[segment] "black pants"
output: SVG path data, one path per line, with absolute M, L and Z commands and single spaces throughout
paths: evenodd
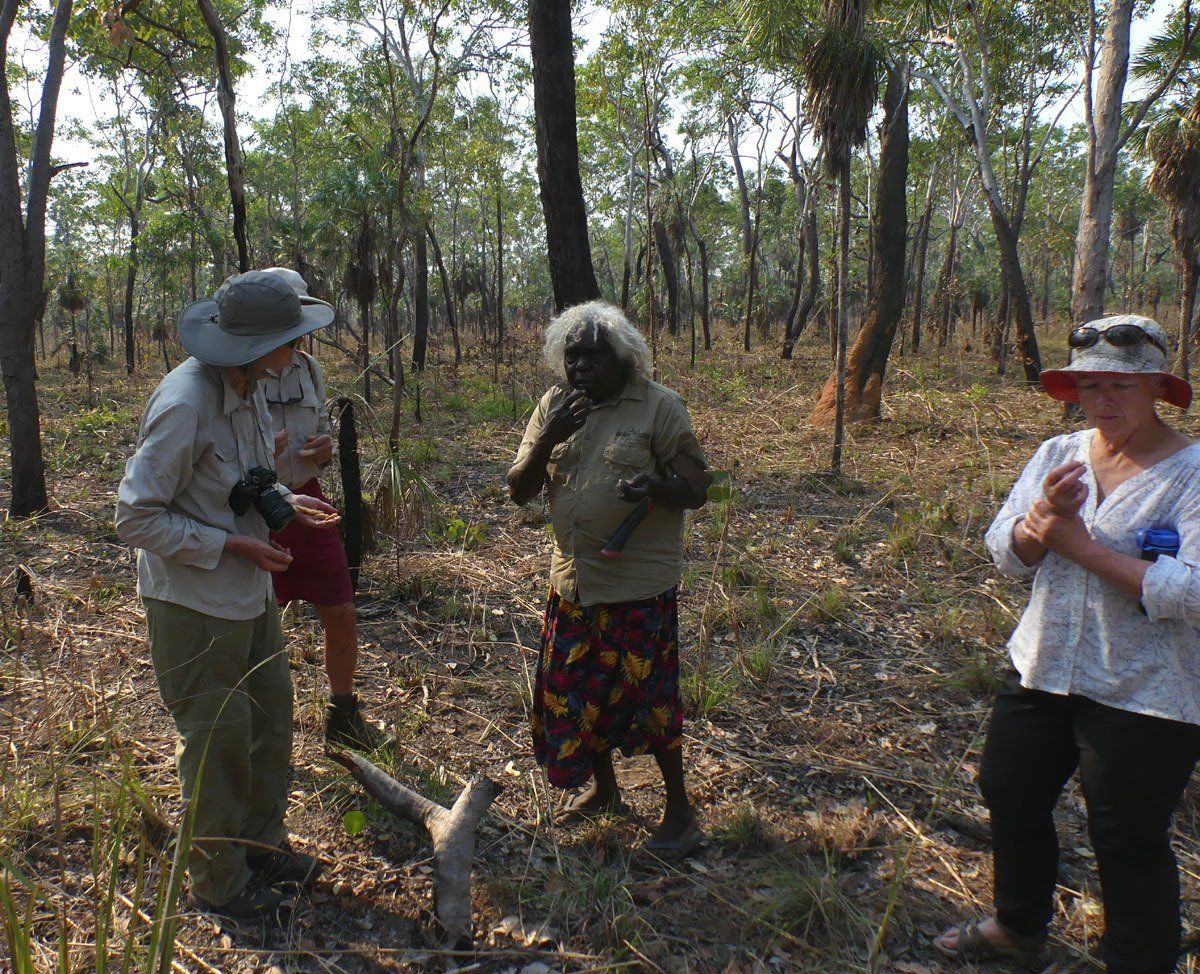
M 1088 813 L 1088 826 L 1098 866 L 1107 926 L 1099 950 L 1110 974 L 1168 974 L 1175 970 L 1180 941 L 1178 870 L 1169 840 L 1170 820 L 1200 754 L 1200 726 L 1121 711 L 1078 696 L 1063 696 L 1022 688 L 1014 671 L 997 694 L 982 758 L 980 786 L 991 815 L 994 857 L 996 917 L 1002 926 L 1024 936 L 1043 933 L 1051 918 L 1059 849 L 1052 813 L 1065 784 L 1078 766 Z

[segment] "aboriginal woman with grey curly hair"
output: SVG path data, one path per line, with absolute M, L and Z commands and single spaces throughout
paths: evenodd
M 532 730 L 536 756 L 554 786 L 585 789 L 567 805 L 566 820 L 626 812 L 616 780 L 611 751 L 618 748 L 626 755 L 653 753 L 663 776 L 667 800 L 662 822 L 645 847 L 663 858 L 691 854 L 704 839 L 685 789 L 681 747 L 682 709 L 679 692 L 677 589 L 682 565 L 684 510 L 702 506 L 711 477 L 685 405 L 675 392 L 651 380 L 650 352 L 638 330 L 616 307 L 597 301 L 567 309 L 547 326 L 544 344 L 545 359 L 563 381 L 546 392 L 534 411 L 507 479 L 513 501 L 522 505 L 546 489 L 554 537 L 549 594 L 534 692 Z M 648 512 L 620 547 L 613 535 L 633 511 Z

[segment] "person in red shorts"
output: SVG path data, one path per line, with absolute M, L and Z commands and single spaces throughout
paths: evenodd
M 326 744 L 370 751 L 385 743 L 384 735 L 363 717 L 353 685 L 358 652 L 357 613 L 346 554 L 338 532 L 317 530 L 294 521 L 281 531 L 273 534 L 271 539 L 290 551 L 293 559 L 287 570 L 272 573 L 276 600 L 281 606 L 295 600 L 310 602 L 317 611 L 325 634 L 325 667 L 330 689 L 325 725 Z M 305 487 L 297 492 L 324 499 L 318 478 L 334 457 L 323 370 L 313 357 L 294 346 L 291 362 L 277 373 L 269 371 L 262 381 L 275 435 L 277 476 L 281 483 Z M 311 300 L 302 276 L 290 268 L 271 268 L 266 270 L 284 279 L 304 302 Z

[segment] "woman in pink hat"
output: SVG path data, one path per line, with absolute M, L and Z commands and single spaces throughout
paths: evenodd
M 1148 318 L 1126 315 L 1095 320 L 1070 334 L 1073 361 L 1064 368 L 1042 372 L 1042 384 L 1052 398 L 1081 405 L 1089 428 L 1049 439 L 1036 450 L 987 534 L 986 543 L 1001 572 L 1034 576 L 1031 599 L 1008 645 L 1013 665 L 995 699 L 981 764 L 980 787 L 990 812 L 994 859 L 994 914 L 949 928 L 934 941 L 941 953 L 963 960 L 1038 960 L 1053 912 L 1058 856 L 1053 810 L 1066 783 L 1079 770 L 1105 906 L 1106 930 L 1098 950 L 1110 974 L 1166 974 L 1175 970 L 1180 941 L 1179 881 L 1170 841 L 1170 821 L 1200 753 L 1200 448 L 1157 415 L 1159 399 L 1185 410 L 1191 402 L 1191 385 L 1167 371 L 1169 343 L 1160 325 Z

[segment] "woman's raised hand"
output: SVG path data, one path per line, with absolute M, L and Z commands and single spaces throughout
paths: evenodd
M 1048 474 L 1043 482 L 1044 498 L 1054 513 L 1061 517 L 1069 519 L 1074 517 L 1082 508 L 1088 493 L 1088 485 L 1081 480 L 1086 470 L 1085 465 L 1077 461 L 1073 461 L 1054 468 Z
M 591 401 L 582 390 L 574 390 L 552 411 L 543 428 L 541 438 L 552 447 L 567 439 L 584 424 L 591 407 Z

